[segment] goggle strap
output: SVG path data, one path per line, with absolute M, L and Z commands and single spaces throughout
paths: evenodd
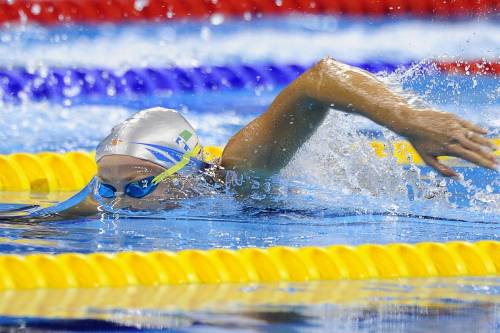
M 152 184 L 156 185 L 163 180 L 184 168 L 190 161 L 190 157 L 191 158 L 195 156 L 200 152 L 201 148 L 201 147 L 198 143 L 194 148 L 194 149 L 190 151 L 185 153 L 181 158 L 180 161 L 173 166 L 166 170 L 152 179 Z

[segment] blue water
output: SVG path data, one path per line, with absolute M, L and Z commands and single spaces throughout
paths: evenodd
M 462 164 L 458 168 L 465 180 L 446 180 L 423 168 L 399 166 L 391 159 L 380 160 L 372 155 L 367 142 L 374 138 L 391 141 L 399 139 L 373 123 L 333 111 L 324 125 L 275 181 L 280 196 L 258 192 L 243 201 L 227 193 L 210 194 L 180 202 L 178 208 L 141 217 L 106 214 L 57 222 L 18 222 L 0 221 L 0 253 L 44 252 L 48 253 L 138 250 L 143 251 L 222 247 L 226 248 L 376 243 L 500 239 L 500 185 L 498 173 Z M 308 16 L 260 21 L 256 24 L 241 22 L 223 22 L 64 28 L 16 27 L 0 30 L 0 59 L 2 67 L 17 66 L 40 69 L 60 66 L 103 67 L 121 70 L 131 67 L 164 65 L 195 66 L 200 64 L 263 63 L 270 61 L 308 65 L 327 54 L 332 54 L 345 61 L 426 61 L 443 57 L 470 59 L 495 57 L 500 49 L 498 22 L 493 20 L 456 21 L 451 23 L 419 20 L 369 21 Z M 221 301 L 224 307 L 172 311 L 159 308 L 83 309 L 87 321 L 54 319 L 56 308 L 42 319 L 35 316 L 4 316 L 0 322 L 5 327 L 27 326 L 32 329 L 63 330 L 106 330 L 167 329 L 171 331 L 348 332 L 394 332 L 463 331 L 492 332 L 500 330 L 498 307 L 499 278 L 458 280 L 436 279 L 326 283 L 318 289 L 326 291 L 356 286 L 357 290 L 376 290 L 378 294 L 369 298 L 357 297 L 350 303 L 341 302 L 351 294 L 315 305 L 258 302 L 252 307 Z M 0 117 L 0 153 L 27 151 L 92 149 L 111 127 L 139 109 L 159 105 L 180 109 L 196 128 L 204 144 L 223 145 L 231 135 L 264 110 L 283 86 L 271 86 L 248 90 L 177 94 L 169 96 L 126 96 L 97 99 L 72 98 L 53 102 L 35 102 L 28 99 L 17 103 L 3 102 Z M 497 77 L 474 75 L 447 75 L 430 71 L 409 70 L 402 72 L 379 74 L 381 79 L 402 92 L 416 104 L 423 103 L 458 114 L 489 129 L 492 136 L 499 136 L 500 118 L 499 81 Z M 283 293 L 294 295 L 299 290 L 313 296 L 310 285 L 240 286 L 250 293 L 268 287 L 273 295 Z M 58 197 L 30 196 L 23 193 L 1 193 L 4 202 L 58 201 Z M 421 305 L 417 286 L 442 292 L 428 297 L 435 305 Z M 193 290 L 180 288 L 172 299 L 188 297 Z M 49 296 L 18 295 L 20 303 Z
M 168 211 L 153 212 L 145 216 L 120 216 L 112 214 L 103 214 L 93 217 L 54 222 L 0 223 L 0 236 L 18 241 L 3 240 L 0 244 L 0 251 L 9 253 L 44 252 L 52 253 L 136 250 L 140 251 L 161 250 L 177 250 L 193 248 L 206 249 L 216 247 L 236 249 L 244 247 L 295 246 L 325 246 L 333 244 L 348 244 L 381 243 L 465 240 L 472 241 L 487 239 L 500 240 L 499 228 L 500 221 L 498 212 L 493 204 L 477 194 L 486 193 L 493 201 L 500 192 L 496 172 L 473 168 L 460 167 L 456 169 L 466 176 L 464 183 L 473 182 L 474 188 L 467 188 L 455 180 L 448 180 L 446 201 L 419 198 L 416 188 L 407 190 L 408 198 L 389 200 L 366 195 L 341 194 L 316 186 L 309 186 L 308 193 L 262 196 L 262 191 L 256 191 L 246 199 L 236 199 L 230 194 L 214 193 L 178 202 L 179 207 Z M 281 186 L 281 190 L 304 189 L 308 184 L 289 182 Z M 423 168 L 424 173 L 431 172 L 429 168 Z M 485 190 L 489 185 L 491 193 Z

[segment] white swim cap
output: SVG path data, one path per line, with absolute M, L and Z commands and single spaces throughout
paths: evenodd
M 140 111 L 113 128 L 111 132 L 98 146 L 96 150 L 95 161 L 99 161 L 102 157 L 110 155 L 126 155 L 153 162 L 167 169 L 172 167 L 180 162 L 185 154 L 193 151 L 199 144 L 199 140 L 193 128 L 183 116 L 175 110 L 158 107 Z M 195 157 L 198 159 L 191 158 L 188 164 L 183 170 L 195 169 L 199 169 L 203 167 L 202 157 L 203 155 L 201 148 L 199 152 Z

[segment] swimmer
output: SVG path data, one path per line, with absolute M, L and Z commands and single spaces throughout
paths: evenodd
M 487 131 L 452 114 L 431 109 L 416 109 L 390 90 L 372 74 L 358 68 L 347 65 L 330 58 L 326 58 L 317 63 L 281 91 L 266 111 L 251 122 L 229 139 L 219 161 L 212 165 L 202 161 L 202 147 L 192 126 L 176 111 L 160 108 L 143 110 L 112 129 L 111 134 L 100 143 L 96 150 L 97 174 L 91 184 L 93 195 L 97 203 L 90 196 L 65 212 L 80 216 L 85 212 L 91 214 L 96 212 L 98 204 L 105 209 L 118 209 L 147 210 L 153 202 L 169 207 L 169 203 L 196 194 L 192 175 L 208 169 L 216 170 L 211 179 L 215 182 L 221 181 L 223 172 L 230 170 L 243 174 L 248 173 L 262 177 L 269 177 L 279 172 L 287 164 L 302 145 L 307 141 L 333 109 L 361 115 L 408 139 L 425 162 L 444 176 L 457 176 L 456 171 L 438 161 L 437 156 L 455 156 L 483 167 L 496 170 L 498 163 L 493 151 L 497 148 L 484 136 Z

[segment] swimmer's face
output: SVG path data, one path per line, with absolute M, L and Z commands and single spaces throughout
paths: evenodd
M 164 168 L 154 163 L 133 157 L 124 155 L 108 155 L 100 159 L 97 164 L 98 168 L 97 178 L 98 177 L 99 182 L 113 186 L 117 192 L 115 198 L 103 199 L 105 203 L 115 209 L 146 210 L 166 209 L 177 207 L 175 201 L 184 198 L 189 197 L 189 190 L 186 186 L 186 182 L 179 176 L 170 177 L 159 183 L 156 189 L 151 193 L 144 197 L 139 199 L 130 197 L 123 193 L 127 184 L 152 176 L 156 176 L 166 170 Z

